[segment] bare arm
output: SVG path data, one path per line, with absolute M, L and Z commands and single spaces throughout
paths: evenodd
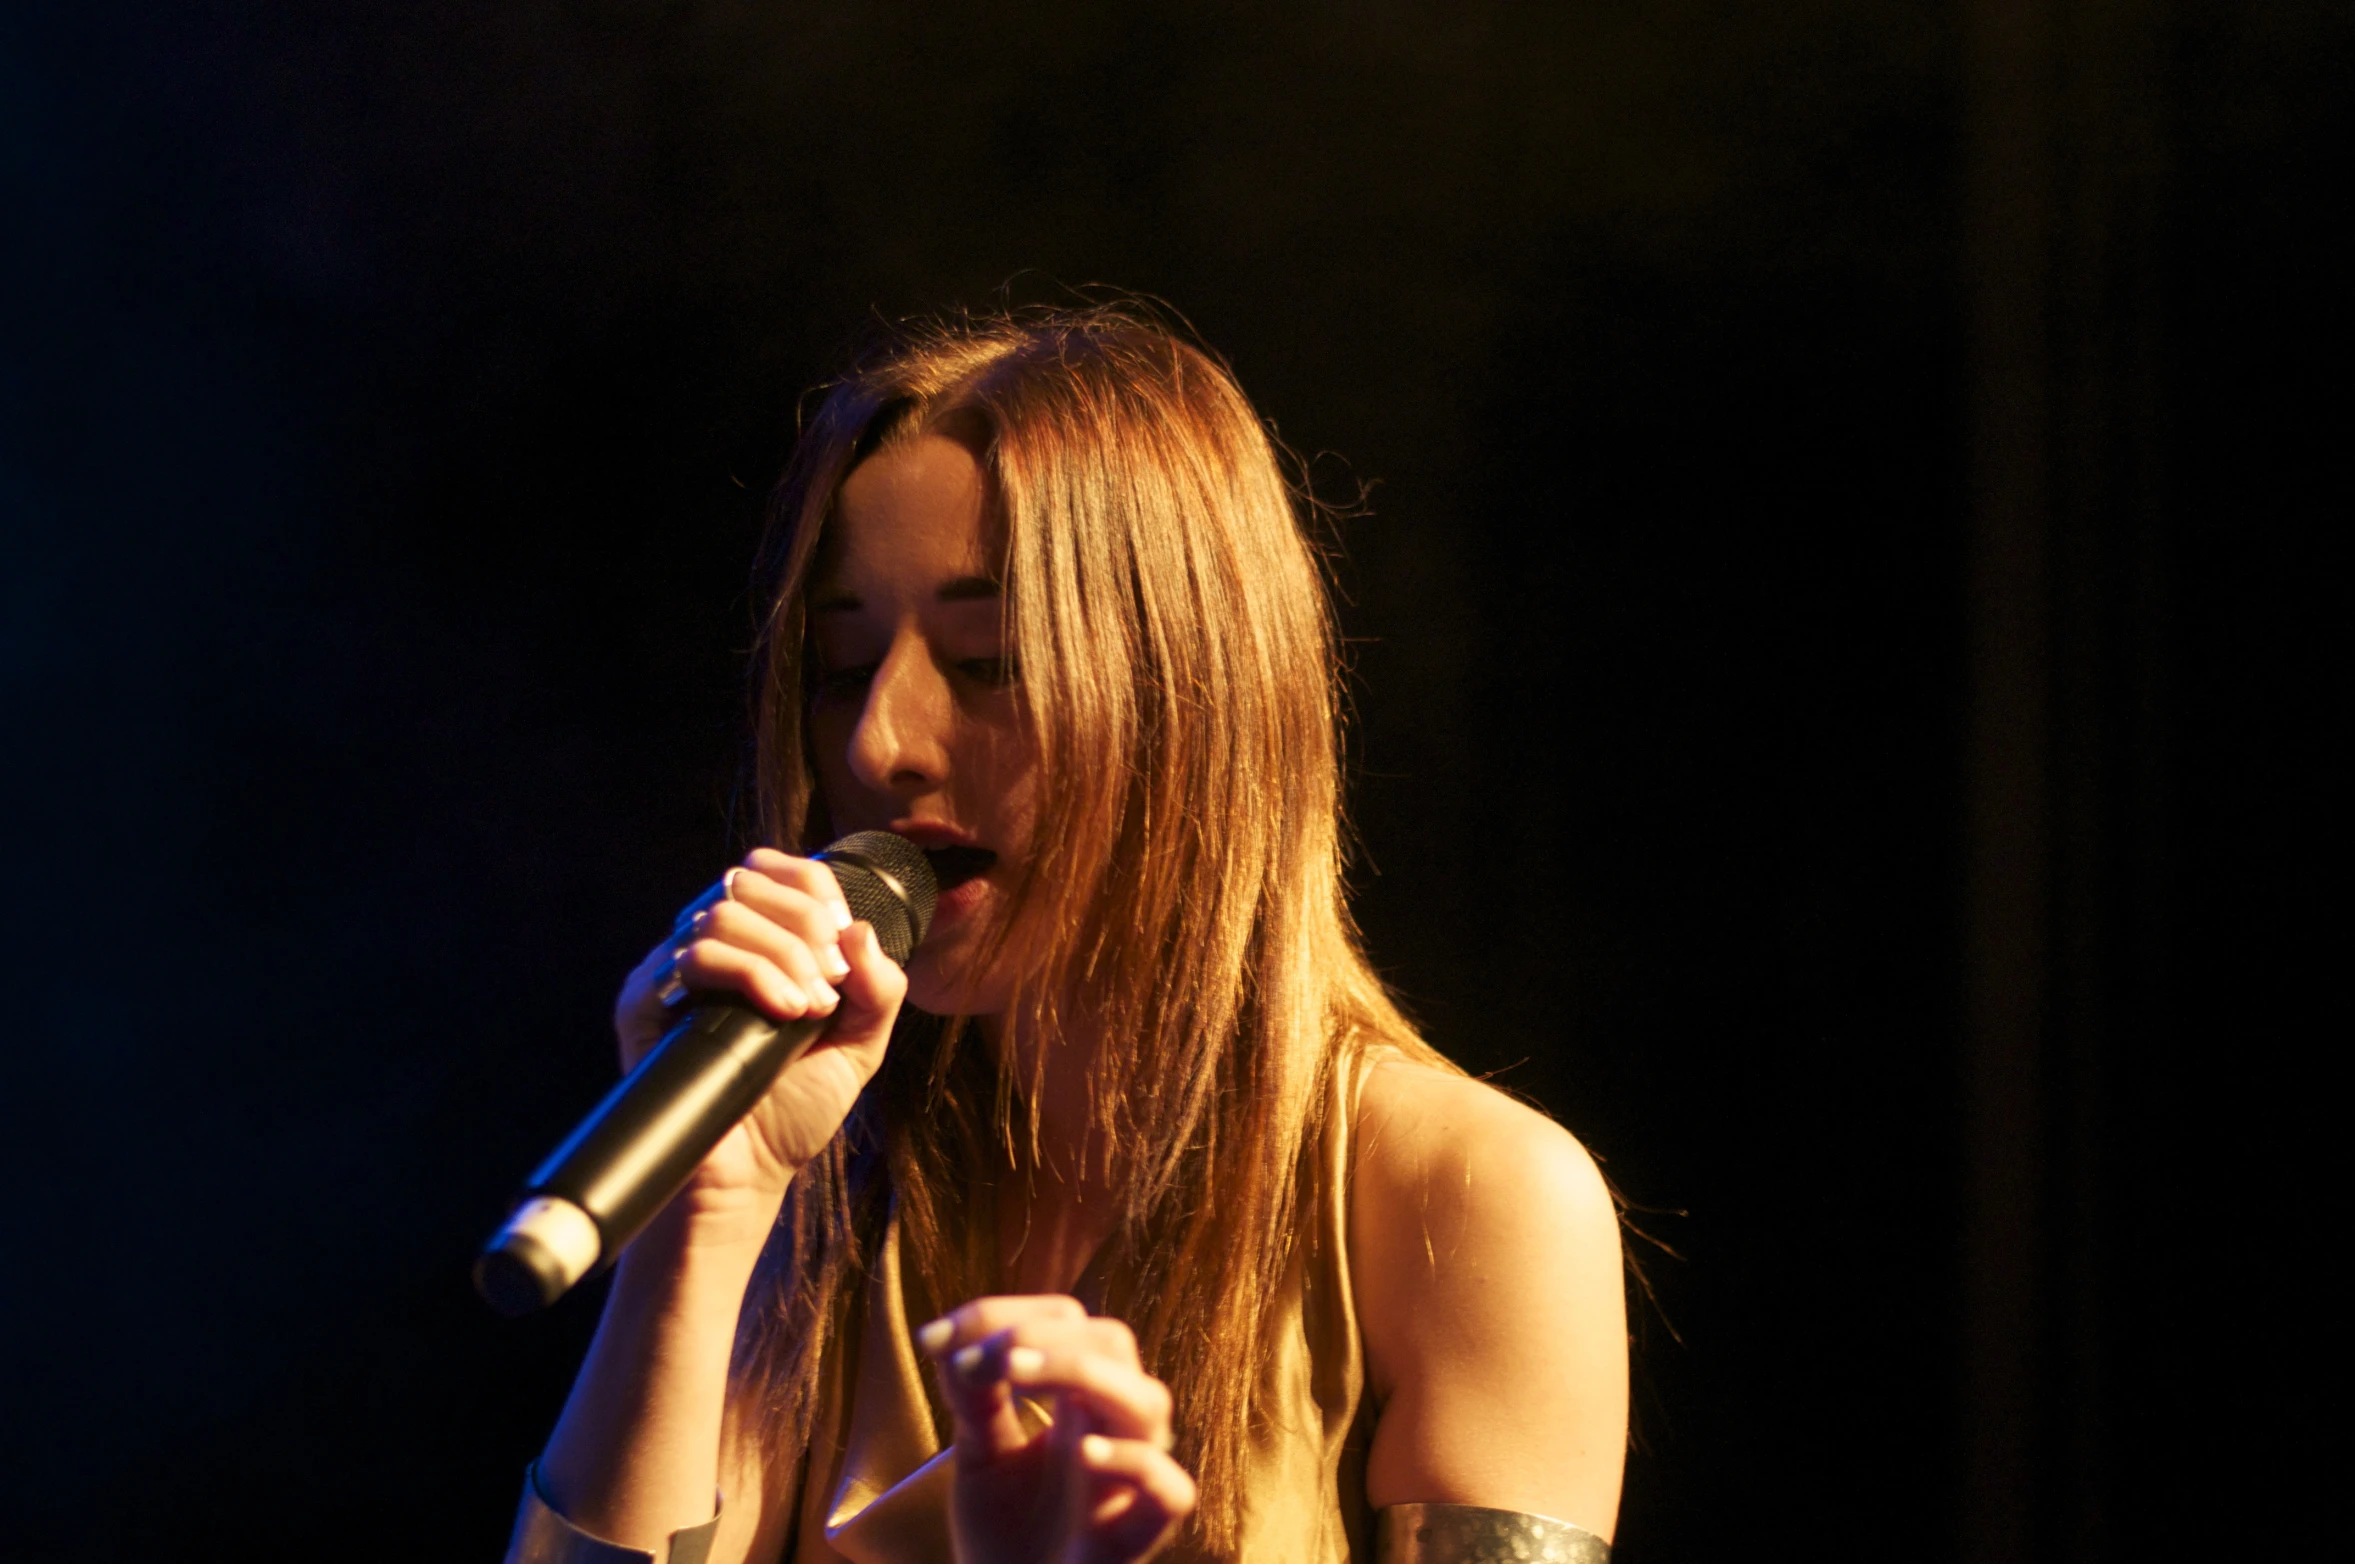
M 677 969 L 692 990 L 738 992 L 777 1020 L 827 1013 L 834 1016 L 820 1044 L 789 1067 L 762 1103 L 712 1150 L 687 1187 L 623 1253 L 596 1337 L 539 1466 L 542 1492 L 567 1521 L 601 1538 L 659 1554 L 672 1532 L 710 1520 L 716 1491 L 728 1489 L 714 1560 L 743 1559 L 764 1527 L 763 1492 L 739 1453 L 725 1449 L 727 1372 L 745 1292 L 793 1175 L 830 1140 L 881 1059 L 905 989 L 905 975 L 883 954 L 871 928 L 849 922 L 838 887 L 824 867 L 763 848 L 694 930 Z M 625 1068 L 652 1046 L 671 1019 L 655 992 L 672 965 L 668 940 L 631 975 L 615 1010 Z
M 666 1213 L 634 1242 L 621 1261 L 596 1336 L 542 1459 L 539 1478 L 548 1501 L 576 1525 L 609 1540 L 655 1552 L 672 1532 L 710 1520 L 720 1483 L 722 1429 L 727 1375 L 736 1322 L 760 1245 L 700 1246 L 684 1233 L 685 1224 Z M 732 1494 L 726 1530 L 737 1532 L 739 1513 L 757 1494 Z
M 1377 1068 L 1365 1087 L 1351 1216 L 1352 1272 L 1373 1394 L 1380 1410 L 1366 1476 L 1370 1504 L 1455 1503 L 1523 1511 L 1572 1522 L 1608 1540 L 1614 1529 L 1623 1469 L 1627 1414 L 1627 1338 L 1617 1211 L 1593 1161 L 1570 1135 L 1549 1120 L 1480 1083 L 1402 1062 Z

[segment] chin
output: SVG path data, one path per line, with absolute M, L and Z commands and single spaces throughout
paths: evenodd
M 994 992 L 994 985 L 974 980 L 974 975 L 965 971 L 956 953 L 920 952 L 908 969 L 907 1002 L 924 1011 L 940 1016 L 993 1014 L 1005 1008 L 1005 996 Z

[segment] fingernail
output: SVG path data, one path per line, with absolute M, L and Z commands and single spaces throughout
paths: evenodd
M 689 932 L 700 931 L 709 920 L 711 915 L 708 908 L 694 913 L 687 923 Z
M 819 982 L 816 991 L 819 1008 L 830 1009 L 839 1003 L 840 996 L 837 990 L 825 983 Z
M 1023 1378 L 1034 1376 L 1042 1370 L 1046 1362 L 1043 1352 L 1032 1347 L 1016 1346 L 1010 1350 L 1007 1356 L 1007 1369 L 1012 1376 Z
M 960 1374 L 969 1379 L 982 1379 L 985 1375 L 986 1343 L 973 1343 L 959 1350 L 951 1359 L 952 1366 Z
M 847 931 L 855 921 L 846 906 L 838 905 L 833 908 L 834 914 L 839 930 Z
M 1113 1443 L 1106 1437 L 1095 1434 L 1088 1434 L 1080 1442 L 1079 1449 L 1082 1459 L 1092 1464 L 1106 1463 L 1113 1453 Z
M 850 972 L 850 965 L 838 946 L 829 947 L 823 952 L 824 962 L 824 969 L 828 977 L 838 981 L 847 977 Z
M 938 1353 L 953 1338 L 955 1329 L 953 1322 L 945 1317 L 926 1323 L 917 1333 L 918 1344 L 926 1353 Z

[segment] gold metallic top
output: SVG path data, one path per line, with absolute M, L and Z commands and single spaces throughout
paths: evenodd
M 1243 1471 L 1243 1535 L 1230 1558 L 1268 1564 L 1349 1564 L 1371 1558 L 1375 1514 L 1365 1501 L 1363 1465 L 1373 1417 L 1364 1392 L 1363 1351 L 1350 1284 L 1347 1221 L 1348 1167 L 1361 1068 L 1336 1071 L 1312 1196 L 1301 1215 L 1314 1240 L 1303 1244 L 1273 1306 L 1276 1343 Z M 953 1557 L 949 1518 L 955 1459 L 929 1399 L 930 1367 L 915 1347 L 895 1220 L 887 1225 L 869 1273 L 868 1291 L 844 1350 L 830 1353 L 821 1371 L 819 1412 L 798 1498 L 797 1535 L 783 1554 L 797 1564 L 942 1564 Z M 1217 1564 L 1182 1536 L 1155 1564 Z M 1092 1308 L 1101 1297 L 1096 1279 L 1085 1275 L 1073 1291 Z
M 1570 1523 L 1530 1513 L 1454 1504 L 1403 1504 L 1385 1507 L 1378 1514 L 1376 1564 L 1608 1564 L 1610 1548 L 1600 1537 Z
M 709 1522 L 673 1533 L 661 1555 L 608 1542 L 580 1529 L 549 1505 L 539 1489 L 536 1461 L 528 1471 L 505 1564 L 705 1564 L 719 1525 L 717 1514 Z

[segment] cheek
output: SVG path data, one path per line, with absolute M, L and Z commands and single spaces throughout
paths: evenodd
M 995 837 L 1008 848 L 1020 852 L 1030 844 L 1037 811 L 1037 770 L 1035 753 L 1012 733 L 992 733 L 986 742 L 976 746 L 967 772 L 977 803 L 982 801 L 991 814 Z
M 805 728 L 805 738 L 822 797 L 830 800 L 847 798 L 855 785 L 848 763 L 849 741 L 855 726 L 855 718 L 820 709 L 811 713 Z

